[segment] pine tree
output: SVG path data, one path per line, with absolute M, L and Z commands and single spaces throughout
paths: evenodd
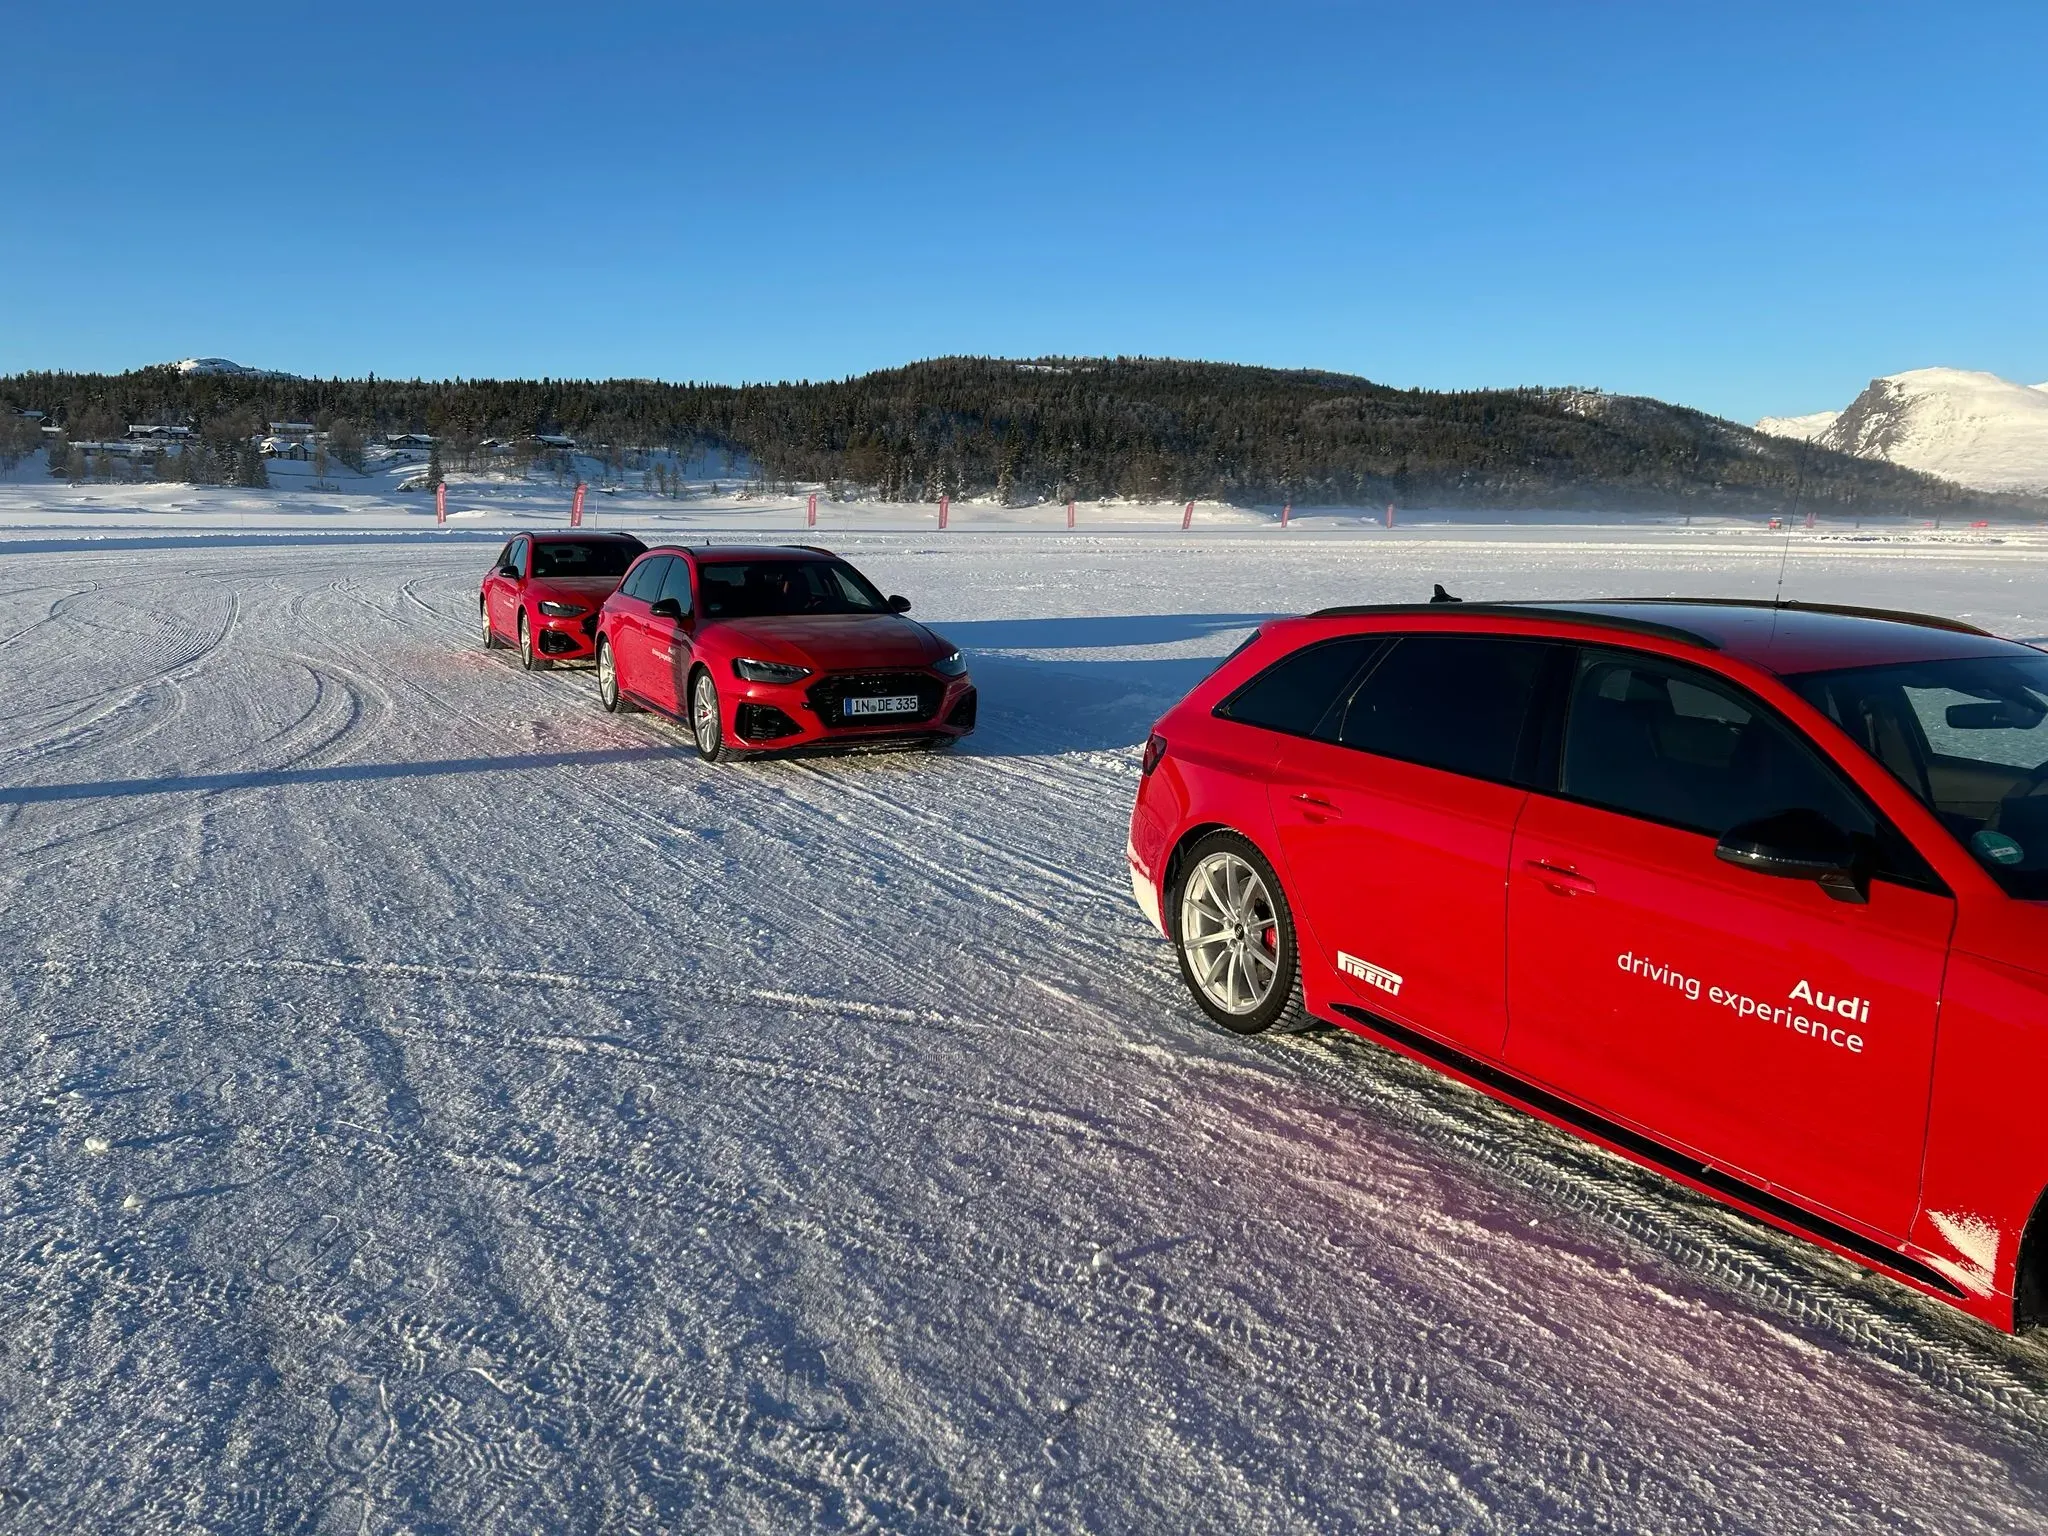
M 439 438 L 437 435 L 430 447 L 427 474 L 427 484 L 429 489 L 435 489 L 442 485 L 445 479 L 442 463 Z

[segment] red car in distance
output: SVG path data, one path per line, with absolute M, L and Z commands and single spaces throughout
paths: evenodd
M 1249 1033 L 1303 1011 L 1436 1065 L 1466 1083 L 1955 1305 L 2005 1331 L 2048 1319 L 2048 655 L 1952 621 L 1815 605 L 1659 600 L 1338 609 L 1267 625 L 1160 722 L 1146 749 L 1127 853 L 1138 903 L 1174 945 L 1195 1003 L 1222 1027 Z
M 644 706 L 686 721 L 699 755 L 714 762 L 730 752 L 825 746 L 917 745 L 946 748 L 975 726 L 977 696 L 958 648 L 904 615 L 910 605 L 905 597 L 884 597 L 862 574 L 827 550 L 811 547 L 654 547 L 636 561 L 598 616 L 595 644 L 600 699 L 608 711 Z
M 627 534 L 547 531 L 520 533 L 508 541 L 480 585 L 479 610 L 482 639 L 485 649 L 516 645 L 522 666 L 531 671 L 560 661 L 588 660 L 593 654 L 598 611 L 646 545 Z

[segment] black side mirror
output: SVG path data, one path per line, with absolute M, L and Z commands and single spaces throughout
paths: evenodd
M 1869 885 L 1868 858 L 1856 839 L 1814 810 L 1797 808 L 1741 824 L 1724 835 L 1715 848 L 1720 860 L 1757 873 L 1783 878 L 1816 881 L 1833 899 L 1855 903 L 1867 902 Z
M 886 602 L 887 609 L 894 613 L 904 613 L 910 610 L 912 604 L 908 598 L 898 595 L 887 597 Z
M 673 597 L 664 597 L 655 601 L 650 608 L 650 616 L 667 619 L 680 624 L 686 616 L 679 600 Z
M 517 580 L 519 575 L 517 569 L 509 563 L 498 567 L 497 574 L 508 579 Z

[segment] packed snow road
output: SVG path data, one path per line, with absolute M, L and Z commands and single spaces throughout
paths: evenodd
M 1476 595 L 1772 591 L 1783 547 L 1756 538 L 1455 530 L 1409 537 L 846 537 L 839 547 L 971 652 L 984 724 L 961 753 L 702 766 L 672 725 L 600 713 L 587 672 L 527 675 L 473 638 L 483 545 L 388 541 L 113 549 L 0 543 L 0 931 L 7 1100 L 0 1230 L 0 1494 L 12 1529 L 270 1532 L 792 1530 L 2007 1532 L 2048 1523 L 2048 1360 L 1335 1031 L 1241 1041 L 1201 1025 L 1129 898 L 1121 856 L 1139 743 L 1154 715 L 1264 613 L 1425 594 L 1432 579 Z M 2013 633 L 2048 633 L 2047 545 L 1801 546 L 1785 573 L 1793 596 L 1943 608 Z

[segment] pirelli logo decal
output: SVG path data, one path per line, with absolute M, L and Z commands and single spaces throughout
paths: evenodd
M 1342 951 L 1338 951 L 1337 960 L 1340 971 L 1390 995 L 1399 996 L 1403 983 L 1402 976 Z

